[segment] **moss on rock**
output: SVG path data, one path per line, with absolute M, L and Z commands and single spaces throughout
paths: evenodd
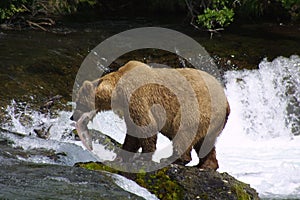
M 238 200 L 251 200 L 251 198 L 248 193 L 244 190 L 245 186 L 245 184 L 241 183 L 237 183 L 235 184 L 234 184 L 231 188 L 233 192 L 237 195 Z
M 182 199 L 183 195 L 183 189 L 177 182 L 177 181 L 171 179 L 166 173 L 167 169 L 169 168 L 165 168 L 149 173 L 142 172 L 138 174 L 137 175 L 135 181 L 141 186 L 146 188 L 152 193 L 156 195 L 159 199 L 166 200 L 177 200 Z

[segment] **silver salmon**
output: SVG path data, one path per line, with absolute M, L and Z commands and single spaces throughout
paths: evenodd
M 90 134 L 87 126 L 90 120 L 92 120 L 95 115 L 96 115 L 96 111 L 94 109 L 93 111 L 84 113 L 76 123 L 76 128 L 80 139 L 86 148 L 90 151 L 94 150 L 93 149 L 92 141 L 92 137 L 91 134 Z

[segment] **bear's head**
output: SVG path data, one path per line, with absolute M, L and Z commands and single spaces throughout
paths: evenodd
M 83 113 L 90 112 L 90 111 L 95 109 L 95 91 L 96 87 L 97 87 L 95 82 L 85 81 L 84 82 L 82 86 L 79 90 L 76 97 L 76 108 L 71 118 L 71 120 L 78 121 L 82 115 Z
M 103 77 L 92 82 L 88 81 L 85 81 L 82 86 L 79 90 L 76 97 L 76 108 L 71 118 L 71 120 L 78 121 L 83 114 L 89 112 L 93 110 L 99 111 L 103 111 L 110 110 L 111 108 L 111 99 L 112 93 L 116 84 L 117 80 L 115 80 L 114 73 L 112 73 Z
M 129 71 L 136 67 L 149 67 L 145 64 L 137 61 L 131 61 L 126 64 L 118 69 L 117 71 L 107 74 L 99 79 L 92 82 L 88 81 L 85 81 L 80 89 L 79 89 L 76 100 L 76 108 L 71 119 L 75 121 L 79 120 L 83 113 L 89 112 L 93 110 L 100 111 L 112 110 L 111 105 L 113 92 L 115 89 L 118 82 L 123 75 Z M 113 97 L 121 106 L 123 102 L 121 98 L 124 95 L 120 95 Z M 121 113 L 122 108 L 114 108 L 114 112 L 122 118 L 122 111 Z M 118 95 L 123 90 L 120 87 L 117 91 Z

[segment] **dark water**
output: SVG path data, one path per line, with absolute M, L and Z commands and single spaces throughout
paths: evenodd
M 190 36 L 204 46 L 210 55 L 216 57 L 220 64 L 224 69 L 233 68 L 256 68 L 259 62 L 266 57 L 270 59 L 280 56 L 289 56 L 295 54 L 299 54 L 300 36 L 300 28 L 296 26 L 288 26 L 272 24 L 250 25 L 240 25 L 229 29 L 219 34 L 215 34 L 211 40 L 208 32 L 196 30 L 193 27 L 186 25 L 181 21 L 177 21 L 168 23 L 155 20 L 143 19 L 136 20 L 105 20 L 91 23 L 73 24 L 66 24 L 66 28 L 57 30 L 58 34 L 36 31 L 0 31 L 0 92 L 2 105 L 6 104 L 7 100 L 16 99 L 28 99 L 33 97 L 35 101 L 41 101 L 58 94 L 63 95 L 65 100 L 71 100 L 71 92 L 75 77 L 81 63 L 91 50 L 101 42 L 111 36 L 120 32 L 133 28 L 148 26 L 159 26 L 174 29 Z M 136 52 L 119 61 L 120 65 L 126 60 L 133 59 L 163 61 L 166 55 L 158 55 L 152 52 Z
M 13 124 L 8 111 L 8 107 L 13 105 L 16 119 L 28 127 L 28 122 L 34 121 L 31 111 L 42 113 L 40 107 L 52 97 L 56 95 L 62 96 L 51 109 L 50 118 L 43 115 L 34 116 L 37 123 L 31 126 L 46 127 L 54 121 L 57 111 L 71 111 L 71 107 L 67 102 L 71 101 L 72 89 L 77 71 L 81 63 L 90 51 L 101 42 L 110 36 L 129 29 L 146 26 L 159 26 L 174 29 L 192 37 L 200 43 L 217 60 L 220 70 L 248 68 L 256 68 L 259 62 L 266 57 L 270 59 L 279 56 L 289 56 L 293 54 L 300 54 L 300 27 L 270 24 L 252 25 L 240 25 L 229 29 L 219 35 L 215 35 L 210 40 L 210 34 L 193 29 L 193 27 L 185 25 L 181 21 L 169 22 L 145 19 L 135 20 L 105 20 L 91 23 L 71 24 L 66 24 L 64 28 L 56 30 L 57 34 L 37 31 L 0 31 L 0 123 L 2 128 L 9 128 L 9 124 Z M 76 146 L 63 143 L 52 143 L 44 139 L 37 139 L 38 143 L 47 144 L 66 148 L 60 151 L 53 147 L 55 153 L 47 151 L 52 148 L 40 149 L 29 152 L 13 144 L 9 137 L 2 137 L 0 141 L 0 197 L 12 199 L 39 198 L 46 197 L 58 199 L 79 199 L 88 196 L 97 199 L 106 199 L 111 194 L 116 199 L 128 198 L 137 199 L 139 198 L 121 189 L 103 174 L 98 174 L 64 165 L 70 165 L 84 157 L 85 153 L 75 158 L 64 158 L 63 153 L 73 151 L 78 152 Z M 181 63 L 176 57 L 156 51 L 139 51 L 128 54 L 116 61 L 117 64 L 122 64 L 127 60 L 134 59 L 161 62 Z M 37 158 L 39 156 L 49 158 L 47 162 L 61 165 L 37 164 L 31 164 L 30 156 Z M 73 133 L 69 125 L 66 129 L 61 125 L 61 134 L 69 135 Z M 26 138 L 36 136 L 30 131 L 25 129 Z M 7 134 L 4 130 L 0 130 L 2 136 L 5 135 L 18 134 L 18 132 Z

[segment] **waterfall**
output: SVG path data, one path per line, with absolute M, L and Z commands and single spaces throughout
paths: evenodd
M 300 114 L 300 60 L 299 56 L 292 56 L 289 58 L 279 57 L 270 62 L 265 59 L 259 65 L 259 69 L 255 70 L 227 71 L 224 76 L 226 83 L 226 93 L 228 97 L 231 108 L 231 113 L 225 128 L 217 143 L 217 150 L 220 167 L 220 171 L 226 171 L 257 189 L 261 197 L 270 198 L 287 198 L 300 198 L 300 135 Z

